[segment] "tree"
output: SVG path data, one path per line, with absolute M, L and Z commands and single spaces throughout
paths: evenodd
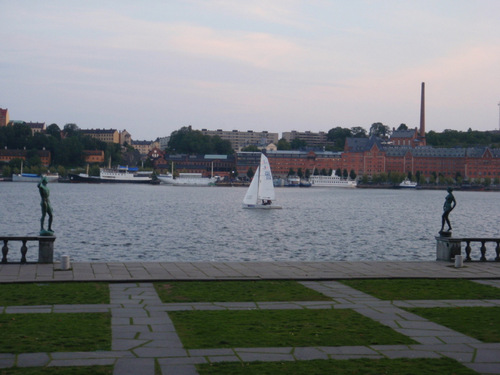
M 302 178 L 303 176 L 302 168 L 298 168 L 297 175 L 299 178 Z
M 402 125 L 401 123 L 397 129 L 399 131 L 404 130 L 408 130 L 408 126 L 406 124 L 402 123 Z
M 252 179 L 254 175 L 254 171 L 253 171 L 252 167 L 248 167 L 250 168 L 247 171 L 247 177 L 250 179 Z
M 291 176 L 295 175 L 295 170 L 294 172 L 293 168 L 290 168 L 288 173 L 287 176 Z
M 347 179 L 348 175 L 348 173 L 347 169 L 344 169 L 343 172 L 343 178 L 346 179 Z
M 61 130 L 57 124 L 53 123 L 54 124 L 49 125 L 46 130 L 46 134 L 50 135 L 55 138 L 59 140 L 61 139 Z
M 277 150 L 289 150 L 291 149 L 291 145 L 290 144 L 286 139 L 282 138 L 277 142 Z
M 365 138 L 367 137 L 367 133 L 366 129 L 363 128 L 358 126 L 359 127 L 352 127 L 351 129 L 351 133 L 352 137 L 357 138 Z
M 66 136 L 67 137 L 71 137 L 77 134 L 80 129 L 79 128 L 76 124 L 73 123 L 69 123 L 64 126 L 63 131 Z
M 346 138 L 352 136 L 351 130 L 346 128 L 337 127 L 329 130 L 327 135 L 327 139 L 330 141 L 334 143 L 334 145 L 335 149 L 340 151 L 344 149 L 345 143 Z
M 337 168 L 335 172 L 335 175 L 340 177 L 342 176 L 342 172 L 341 168 Z
M 370 128 L 370 133 L 369 131 L 370 136 L 373 136 L 380 137 L 384 138 L 390 135 L 391 133 L 389 126 L 387 126 L 379 122 L 375 123 L 373 123 Z
M 355 180 L 357 176 L 354 170 L 352 168 L 349 174 L 349 178 L 352 180 Z
M 308 145 L 307 144 L 305 141 L 298 138 L 294 138 L 290 144 L 291 149 L 294 150 L 299 150 L 304 148 Z

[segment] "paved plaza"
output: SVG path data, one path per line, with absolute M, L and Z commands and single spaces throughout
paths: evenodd
M 201 263 L 74 263 L 71 270 L 62 271 L 59 264 L 0 265 L 0 282 L 105 281 L 110 283 L 110 304 L 98 305 L 1 306 L 3 314 L 24 313 L 110 312 L 112 317 L 112 351 L 8 354 L 0 354 L 0 367 L 114 365 L 114 375 L 155 375 L 155 361 L 163 374 L 197 374 L 195 365 L 201 363 L 263 361 L 297 361 L 317 359 L 391 358 L 429 358 L 450 357 L 481 374 L 500 374 L 500 343 L 485 343 L 405 311 L 403 307 L 429 307 L 500 306 L 500 300 L 447 300 L 383 301 L 340 283 L 335 279 L 408 277 L 417 278 L 466 278 L 500 288 L 500 263 L 468 263 L 464 268 L 455 268 L 448 262 L 376 262 L 274 263 Z M 383 345 L 328 347 L 282 347 L 185 349 L 168 315 L 169 311 L 196 310 L 333 309 L 351 309 L 396 331 L 411 338 L 419 344 L 411 345 Z M 294 279 L 332 299 L 330 301 L 276 302 L 162 303 L 153 286 L 152 281 L 169 280 L 220 280 Z

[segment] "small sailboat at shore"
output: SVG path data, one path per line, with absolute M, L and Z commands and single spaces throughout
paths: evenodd
M 280 209 L 283 207 L 274 204 L 275 197 L 275 193 L 270 165 L 267 157 L 263 154 L 261 154 L 260 164 L 257 168 L 243 201 L 243 208 L 252 209 Z

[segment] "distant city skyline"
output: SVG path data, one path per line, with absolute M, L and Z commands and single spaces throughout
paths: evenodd
M 426 131 L 460 130 L 498 130 L 500 126 L 499 108 L 500 92 L 500 0 L 449 0 L 431 1 L 391 0 L 376 2 L 367 0 L 337 1 L 257 1 L 249 3 L 218 0 L 207 2 L 199 0 L 171 1 L 149 0 L 145 2 L 126 0 L 72 2 L 27 0 L 20 2 L 3 2 L 0 14 L 0 108 L 8 108 L 11 120 L 64 124 L 75 123 L 82 129 L 105 128 L 126 129 L 138 140 L 168 136 L 173 131 L 190 124 L 194 129 L 285 132 L 294 130 L 320 132 L 339 126 L 345 128 L 360 126 L 368 130 L 375 121 L 396 129 L 403 122 L 411 129 L 419 126 L 421 81 L 426 83 Z

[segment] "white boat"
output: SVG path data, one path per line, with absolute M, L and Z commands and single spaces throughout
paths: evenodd
M 179 177 L 174 178 L 172 174 L 168 174 L 164 175 L 162 174 L 158 175 L 158 179 L 163 183 L 170 185 L 179 186 L 213 186 L 218 179 L 215 177 L 203 177 L 201 173 L 179 173 Z
M 36 174 L 23 173 L 23 163 L 21 163 L 21 170 L 19 174 L 13 174 L 12 177 L 12 181 L 15 182 L 36 182 L 36 183 L 40 182 L 40 181 L 42 177 L 46 177 L 47 181 L 50 182 L 57 182 L 59 177 L 60 176 L 56 173 L 49 173 L 40 175 Z
M 331 176 L 313 175 L 309 178 L 312 187 L 331 187 L 350 188 L 354 188 L 357 186 L 357 182 L 354 180 L 343 179 L 342 177 L 336 175 L 334 170 Z
M 136 168 L 131 168 L 119 166 L 118 168 L 100 168 L 100 176 L 91 176 L 87 173 L 73 174 L 69 174 L 70 183 L 71 182 L 105 183 L 152 183 L 152 172 L 138 172 Z
M 281 209 L 282 207 L 274 204 L 275 198 L 275 193 L 270 165 L 267 157 L 263 154 L 261 154 L 260 166 L 258 166 L 254 176 L 243 200 L 243 208 L 254 209 Z
M 417 186 L 417 182 L 413 182 L 407 178 L 406 179 L 402 181 L 399 185 L 400 188 L 416 188 Z
M 20 174 L 13 174 L 12 177 L 12 181 L 15 182 L 36 182 L 36 183 L 40 182 L 41 178 L 44 177 L 46 178 L 48 182 L 57 182 L 59 177 L 58 173 L 54 174 L 46 174 L 42 175 L 32 174 L 22 173 Z

